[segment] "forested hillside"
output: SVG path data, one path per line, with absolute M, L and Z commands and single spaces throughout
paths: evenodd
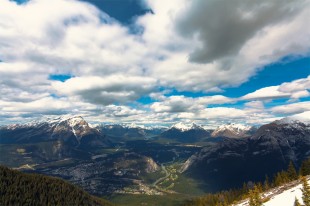
M 25 174 L 21 172 L 10 169 L 0 165 L 0 205 L 46 205 L 78 205 L 111 206 L 112 204 L 105 200 L 101 199 L 95 197 L 90 195 L 81 189 L 65 181 L 60 179 L 37 174 Z

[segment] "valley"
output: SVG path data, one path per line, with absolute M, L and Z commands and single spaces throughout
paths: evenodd
M 254 130 L 248 126 L 243 133 L 241 125 L 234 125 L 222 126 L 217 134 L 223 135 L 215 137 L 214 132 L 193 124 L 185 128 L 179 128 L 175 126 L 166 129 L 160 133 L 149 128 L 133 127 L 117 126 L 102 126 L 92 127 L 80 117 L 73 117 L 74 120 L 61 118 L 45 123 L 36 123 L 28 125 L 2 127 L 0 131 L 1 136 L 0 153 L 0 164 L 29 173 L 37 173 L 61 178 L 78 186 L 93 195 L 107 199 L 119 205 L 180 205 L 185 201 L 209 192 L 216 192 L 226 189 L 237 187 L 241 187 L 244 182 L 257 181 L 262 181 L 266 174 L 271 176 L 282 169 L 286 169 L 288 162 L 293 160 L 297 166 L 310 155 L 310 125 L 296 120 L 289 122 L 273 122 Z

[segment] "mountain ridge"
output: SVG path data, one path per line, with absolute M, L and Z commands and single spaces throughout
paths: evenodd
M 190 174 L 192 176 L 198 176 L 204 179 L 208 183 L 212 185 L 223 185 L 223 188 L 214 188 L 216 191 L 220 189 L 226 189 L 230 187 L 239 186 L 245 181 L 260 181 L 267 175 L 273 175 L 274 173 L 283 169 L 288 165 L 289 161 L 293 161 L 296 165 L 300 165 L 302 161 L 310 156 L 310 130 L 307 124 L 301 123 L 296 127 L 294 124 L 290 125 L 286 124 L 277 124 L 277 122 L 273 122 L 262 126 L 252 136 L 239 139 L 227 138 L 215 145 L 203 148 L 200 152 L 190 157 L 184 164 L 180 171 Z M 228 186 L 227 182 L 231 183 Z M 234 176 L 233 180 L 230 179 Z

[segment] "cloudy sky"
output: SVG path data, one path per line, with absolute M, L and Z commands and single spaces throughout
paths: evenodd
M 310 0 L 254 0 L 250 1 L 238 0 L 86 0 L 18 0 L 14 1 L 0 0 L 0 124 L 23 122 L 48 116 L 70 115 L 81 115 L 91 122 L 114 122 L 146 124 L 170 124 L 176 122 L 194 122 L 205 125 L 215 125 L 231 122 L 250 124 L 261 124 L 292 115 L 310 117 Z

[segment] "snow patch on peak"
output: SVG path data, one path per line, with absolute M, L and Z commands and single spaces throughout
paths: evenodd
M 171 126 L 171 128 L 173 128 L 183 131 L 187 131 L 193 129 L 203 129 L 202 127 L 194 123 L 194 122 L 189 124 L 185 124 L 180 122 L 181 123 L 177 123 Z
M 142 129 L 150 129 L 143 125 L 138 125 L 135 123 L 131 123 L 123 126 L 125 127 L 133 129 L 137 129 L 135 128 Z
M 251 130 L 252 126 L 242 125 L 244 124 L 240 124 L 230 123 L 232 124 L 223 125 L 219 126 L 216 130 L 217 131 L 222 131 L 227 130 L 234 131 L 238 133 L 241 133 L 242 132 Z
M 84 119 L 80 116 L 76 116 L 65 115 L 55 118 L 49 118 L 45 120 L 46 122 L 51 123 L 57 123 L 67 121 L 74 123 L 75 121 L 75 123 L 78 122 L 84 121 Z
M 88 124 L 81 116 L 74 116 L 76 117 L 72 117 L 68 119 L 67 120 L 70 126 L 73 127 L 76 125 L 83 123 L 85 126 L 85 124 L 89 125 Z
M 231 124 L 222 125 L 220 126 L 212 132 L 211 136 L 216 137 L 221 136 L 237 138 L 249 136 L 249 134 L 253 128 L 252 126 L 251 126 L 240 124 L 231 123 Z
M 307 116 L 303 116 L 295 115 L 293 116 L 287 117 L 279 120 L 275 120 L 277 121 L 273 122 L 279 125 L 286 124 L 290 124 L 292 125 L 301 124 L 299 123 L 308 124 L 306 125 L 310 124 L 310 116 L 309 117 Z M 308 114 L 310 115 L 310 113 Z

